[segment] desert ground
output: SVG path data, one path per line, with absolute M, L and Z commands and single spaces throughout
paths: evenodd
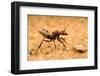
M 84 58 L 88 58 L 88 18 L 86 17 L 82 17 L 66 16 L 42 16 L 28 15 L 28 52 L 27 59 L 28 61 L 41 60 L 50 60 L 67 59 L 75 59 Z M 51 33 L 55 31 L 55 30 L 59 30 L 60 31 L 64 30 L 64 27 L 67 26 L 66 31 L 68 34 L 69 35 L 59 36 L 65 38 L 65 40 L 64 44 L 66 45 L 66 49 L 64 49 L 63 45 L 59 42 L 56 40 L 55 39 L 56 49 L 55 48 L 53 42 L 43 42 L 36 55 L 35 53 L 41 42 L 43 38 L 43 36 L 37 31 L 44 29 L 48 30 Z

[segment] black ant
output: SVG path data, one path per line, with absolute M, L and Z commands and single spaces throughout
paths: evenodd
M 38 51 L 44 41 L 46 42 L 50 42 L 53 41 L 55 48 L 56 49 L 55 39 L 56 40 L 57 40 L 62 44 L 66 51 L 66 47 L 64 43 L 65 41 L 65 39 L 59 36 L 62 35 L 67 35 L 69 34 L 65 32 L 67 27 L 65 27 L 63 31 L 55 30 L 57 31 L 52 32 L 52 34 L 50 34 L 48 30 L 44 29 L 40 30 L 39 33 L 43 36 L 43 40 L 41 42 L 39 46 L 34 54 L 37 54 Z M 45 38 L 46 38 L 46 39 L 45 40 Z M 48 39 L 48 40 L 47 41 L 47 39 Z M 63 41 L 62 42 L 62 40 L 63 40 Z

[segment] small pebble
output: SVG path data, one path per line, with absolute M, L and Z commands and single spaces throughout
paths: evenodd
M 76 51 L 84 52 L 88 50 L 87 49 L 84 45 L 80 44 L 78 44 L 73 47 Z

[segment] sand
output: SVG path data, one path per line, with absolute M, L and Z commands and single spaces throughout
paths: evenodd
M 56 60 L 61 59 L 59 60 L 66 59 L 73 59 L 88 58 L 88 49 L 87 51 L 88 47 L 88 18 L 86 17 L 73 17 L 65 16 L 67 17 L 61 16 L 39 16 L 29 15 L 28 18 L 28 52 L 27 59 L 28 61 L 41 60 Z M 56 40 L 55 39 L 56 46 L 56 50 L 53 43 L 54 42 L 43 42 L 42 46 L 40 48 L 37 53 L 38 54 L 34 54 L 39 46 L 43 38 L 43 37 L 38 31 L 42 29 L 46 29 L 51 33 L 55 31 L 55 30 L 59 30 L 60 31 L 64 29 L 64 26 L 67 26 L 68 25 L 67 29 L 66 27 L 66 32 L 69 34 L 66 36 L 67 35 L 63 36 L 59 36 L 65 38 L 65 40 L 66 50 L 61 43 Z M 82 45 L 83 46 L 87 49 L 81 51 L 84 51 L 82 52 L 78 51 L 80 50 L 74 49 L 76 45 L 80 45 L 78 46 L 79 48 L 82 44 L 81 49 L 83 49 Z

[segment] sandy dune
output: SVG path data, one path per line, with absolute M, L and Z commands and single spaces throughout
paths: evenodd
M 49 60 L 53 59 L 51 60 L 64 59 L 71 59 L 86 58 L 88 57 L 88 53 L 86 52 L 88 52 L 87 47 L 88 49 L 88 18 L 86 17 L 70 17 L 54 16 L 33 16 L 29 15 L 28 18 L 28 58 L 27 56 L 28 61 L 39 60 Z M 38 31 L 44 28 L 45 29 L 46 29 L 51 33 L 56 30 L 59 30 L 60 31 L 64 29 L 64 26 L 68 25 L 69 23 L 69 25 L 66 30 L 66 31 L 68 34 L 68 36 L 60 36 L 64 38 L 65 38 L 66 42 L 65 44 L 67 48 L 66 48 L 67 50 L 64 49 L 63 45 L 56 40 L 55 43 L 56 41 L 56 49 L 55 49 L 53 42 L 43 42 L 43 43 L 39 50 L 38 51 L 37 55 L 35 54 L 34 54 L 37 49 L 39 46 L 41 42 L 43 37 Z M 83 49 L 84 46 L 85 48 L 85 50 L 80 51 L 74 48 L 78 45 L 79 48 Z

